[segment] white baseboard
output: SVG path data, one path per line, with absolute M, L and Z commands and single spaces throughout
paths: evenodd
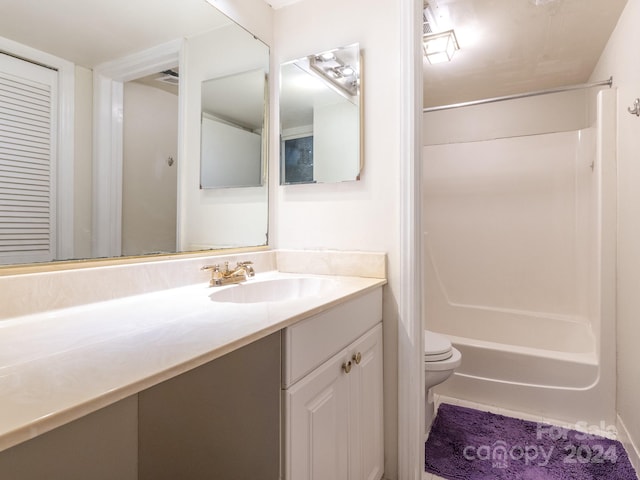
M 619 415 L 617 417 L 616 426 L 618 433 L 618 440 L 622 443 L 633 466 L 636 471 L 636 473 L 640 472 L 640 449 L 636 446 L 631 438 L 627 429 Z

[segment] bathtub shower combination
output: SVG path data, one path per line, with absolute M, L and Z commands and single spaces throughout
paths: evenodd
M 582 93 L 582 127 L 549 132 L 540 127 L 518 136 L 471 133 L 469 141 L 457 135 L 424 147 L 424 188 L 425 328 L 447 335 L 462 354 L 462 363 L 451 379 L 437 387 L 436 393 L 566 421 L 598 426 L 615 424 L 615 89 Z M 474 116 L 468 111 L 449 115 L 448 119 Z M 525 120 L 536 112 L 520 111 Z M 438 122 L 442 128 L 442 118 L 429 118 L 429 122 Z M 515 107 L 504 105 L 492 112 Z M 449 120 L 452 130 L 460 126 Z

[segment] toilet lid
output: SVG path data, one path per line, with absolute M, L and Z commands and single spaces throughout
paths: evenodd
M 424 333 L 424 351 L 425 361 L 439 361 L 447 359 L 452 356 L 452 346 L 450 341 L 446 336 L 433 332 L 425 330 Z

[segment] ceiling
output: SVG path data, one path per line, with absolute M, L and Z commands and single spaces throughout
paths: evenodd
M 90 67 L 146 49 L 178 38 L 187 37 L 217 28 L 230 22 L 228 18 L 203 0 L 107 0 L 2 0 L 0 19 L 0 36 L 7 38 L 71 61 L 76 64 Z
M 627 0 L 428 0 L 443 28 L 454 28 L 460 47 L 451 62 L 431 65 L 424 58 L 424 106 L 444 105 L 588 82 L 592 72 Z

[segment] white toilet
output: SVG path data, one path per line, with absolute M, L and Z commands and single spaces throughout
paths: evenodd
M 461 365 L 462 355 L 458 350 L 452 347 L 451 341 L 444 335 L 426 330 L 424 332 L 424 357 L 425 379 L 425 398 L 426 402 L 425 423 L 425 434 L 429 432 L 434 416 L 434 405 L 432 388 L 448 379 L 457 367 Z

